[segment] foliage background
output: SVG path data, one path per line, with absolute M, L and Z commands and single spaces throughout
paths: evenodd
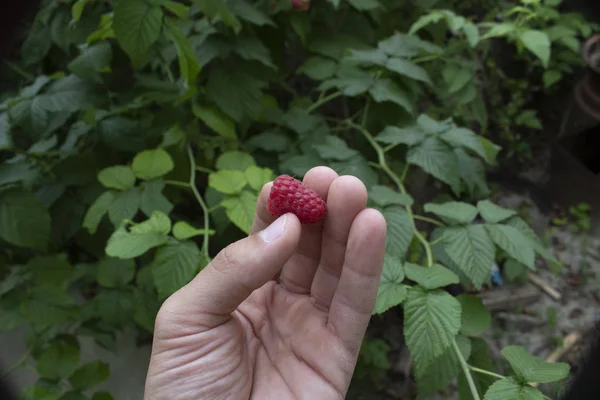
M 101 360 L 81 365 L 78 337 L 92 337 L 98 345 L 113 350 L 116 333 L 134 325 L 140 344 L 150 341 L 154 318 L 161 302 L 199 272 L 221 248 L 249 232 L 259 188 L 281 172 L 300 177 L 314 165 L 328 165 L 339 173 L 357 175 L 368 187 L 370 205 L 381 209 L 388 223 L 387 255 L 375 313 L 403 306 L 405 341 L 412 354 L 420 397 L 433 393 L 457 378 L 461 398 L 512 399 L 518 393 L 525 399 L 540 399 L 541 393 L 527 383 L 563 380 L 569 372 L 566 364 L 548 364 L 513 345 L 501 351 L 513 369 L 507 378 L 491 371 L 489 352 L 479 335 L 489 327 L 490 314 L 475 295 L 451 296 L 444 288 L 455 283 L 474 290 L 490 283 L 492 262 L 508 260 L 516 271 L 534 270 L 536 255 L 558 264 L 533 231 L 512 211 L 490 203 L 485 171 L 501 162 L 528 159 L 533 137 L 543 129 L 532 100 L 554 90 L 581 65 L 578 47 L 595 28 L 580 15 L 560 12 L 560 0 L 468 1 L 316 0 L 310 3 L 287 1 L 48 0 L 44 2 L 24 37 L 18 56 L 6 62 L 0 102 L 0 331 L 28 327 L 28 351 L 20 364 L 33 366 L 41 379 L 23 395 L 32 399 L 111 399 L 111 394 L 93 389 L 111 374 Z M 365 342 L 357 380 L 386 370 L 385 342 Z

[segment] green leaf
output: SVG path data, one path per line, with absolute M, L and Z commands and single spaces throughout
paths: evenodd
M 414 202 L 413 198 L 407 194 L 400 193 L 386 186 L 377 185 L 373 186 L 369 192 L 369 198 L 378 205 L 384 207 L 389 205 L 393 205 L 412 206 Z
M 442 71 L 442 75 L 447 86 L 447 90 L 448 94 L 454 94 L 464 89 L 470 81 L 471 82 L 475 77 L 473 71 L 459 64 L 449 63 Z
M 83 110 L 87 108 L 99 106 L 103 104 L 105 100 L 105 96 L 100 92 L 90 82 L 82 80 L 74 75 L 69 75 L 54 82 L 44 94 L 38 96 L 34 101 L 39 101 L 39 107 L 50 112 L 73 112 Z
M 134 297 L 129 286 L 122 289 L 113 289 L 101 288 L 93 301 L 94 306 L 99 318 L 109 326 L 112 330 L 119 330 L 123 328 L 133 320 L 134 306 Z
M 160 180 L 155 180 L 144 182 L 140 202 L 140 209 L 146 216 L 150 217 L 154 211 L 158 210 L 168 215 L 172 210 L 174 206 L 162 193 L 165 185 L 163 181 L 159 179 Z
M 233 14 L 242 19 L 250 23 L 258 26 L 262 26 L 267 25 L 276 26 L 272 19 L 266 14 L 262 11 L 257 8 L 251 3 L 244 0 L 230 0 L 228 3 L 229 8 Z M 235 24 L 233 27 L 235 28 Z
M 470 204 L 462 202 L 455 202 L 453 201 L 440 204 L 430 203 L 424 205 L 424 210 L 429 213 L 432 213 L 452 223 L 452 222 L 460 224 L 469 224 L 474 220 L 478 213 L 478 209 L 474 206 Z
M 75 315 L 75 303 L 72 297 L 67 293 L 66 288 L 57 286 L 47 285 L 43 285 L 35 288 L 28 293 L 28 297 L 21 305 L 21 311 L 30 323 L 36 326 L 46 326 L 60 324 L 67 322 Z
M 59 394 L 55 391 L 51 389 L 38 386 L 27 387 L 23 392 L 23 400 L 58 400 Z
M 460 302 L 462 311 L 461 334 L 468 335 L 479 335 L 486 331 L 491 324 L 491 314 L 483 304 L 481 298 L 471 295 L 463 294 L 456 297 L 459 302 Z
M 235 16 L 229 9 L 227 3 L 223 0 L 193 0 L 194 4 L 196 4 L 201 11 L 208 17 L 212 19 L 219 18 L 228 26 L 234 29 L 237 34 L 241 30 L 242 26 L 239 20 Z M 244 10 L 243 8 L 240 10 Z
M 436 138 L 430 138 L 422 143 L 410 149 L 407 155 L 407 162 L 420 167 L 426 172 L 454 188 L 459 185 L 459 181 L 460 171 L 458 167 L 458 161 L 456 156 L 448 146 Z
M 524 110 L 515 119 L 514 123 L 519 126 L 525 126 L 529 128 L 539 130 L 543 129 L 541 121 L 537 117 L 537 112 L 534 110 Z
M 207 231 L 204 229 L 199 229 L 195 228 L 186 222 L 184 221 L 179 221 L 173 225 L 173 236 L 177 239 L 181 241 L 197 236 L 204 235 Z M 209 234 L 214 234 L 214 230 L 208 230 Z
M 490 386 L 484 397 L 484 400 L 512 400 L 516 399 L 521 400 L 543 400 L 544 396 L 538 389 L 528 385 L 519 384 L 513 377 L 508 377 L 497 381 Z
M 119 287 L 127 285 L 134 277 L 136 266 L 134 260 L 124 260 L 112 258 L 106 258 L 96 263 L 96 277 L 99 284 L 104 287 L 111 288 Z
M 170 155 L 163 148 L 158 148 L 156 149 L 146 150 L 137 154 L 133 160 L 131 169 L 135 175 L 137 177 L 144 180 L 149 180 L 163 176 L 173 170 L 174 164 Z
M 131 220 L 136 214 L 140 206 L 140 191 L 135 187 L 128 190 L 117 193 L 108 211 L 109 219 L 114 226 L 117 227 L 121 224 L 123 220 Z
M 378 47 L 383 50 L 389 55 L 398 57 L 411 58 L 423 54 L 443 54 L 444 50 L 430 42 L 424 41 L 417 37 L 397 32 L 388 38 L 378 43 Z
M 426 137 L 424 133 L 417 127 L 400 128 L 392 126 L 388 126 L 379 134 L 375 138 L 378 142 L 388 144 L 404 144 L 410 146 L 415 145 L 423 141 Z
M 503 221 L 517 214 L 515 210 L 503 208 L 495 204 L 488 200 L 482 200 L 477 203 L 477 207 L 482 217 L 486 222 L 491 223 L 498 223 Z
M 528 270 L 526 266 L 512 258 L 509 258 L 504 264 L 503 271 L 507 278 L 509 282 L 514 282 L 521 279 L 527 279 L 527 272 Z
M 471 22 L 467 22 L 462 28 L 462 30 L 466 37 L 471 47 L 474 48 L 476 47 L 480 40 L 480 36 L 478 28 L 475 24 Z
M 453 284 L 459 284 L 459 277 L 448 269 L 438 264 L 434 264 L 428 267 L 424 267 L 419 265 L 408 262 L 404 264 L 404 268 L 407 278 L 417 283 L 424 288 L 429 290 L 444 287 Z
M 562 79 L 562 74 L 560 71 L 554 70 L 548 70 L 544 72 L 543 77 L 544 86 L 545 88 L 549 88 L 553 86 L 557 83 Z
M 167 18 L 165 24 L 167 35 L 174 43 L 177 53 L 180 72 L 180 77 L 185 80 L 187 87 L 193 87 L 195 83 L 196 78 L 200 72 L 201 68 L 194 51 L 189 41 L 182 32 L 181 29 L 174 20 Z M 172 3 L 181 6 L 186 6 L 176 3 Z
M 290 140 L 284 133 L 275 131 L 267 131 L 250 138 L 246 143 L 251 146 L 267 151 L 282 152 L 286 151 L 290 146 Z
M 349 4 L 350 4 L 355 8 L 358 10 L 363 11 L 368 11 L 377 9 L 382 7 L 382 5 L 376 0 L 348 0 Z
M 28 271 L 31 271 L 35 279 L 40 285 L 45 284 L 51 284 L 60 285 L 70 278 L 74 270 L 67 260 L 64 254 L 55 254 L 57 255 L 45 256 L 40 256 L 32 258 L 26 265 Z
M 277 69 L 271 58 L 269 50 L 261 41 L 260 38 L 248 36 L 241 36 L 236 39 L 236 43 L 233 51 L 246 60 L 252 60 L 257 61 L 270 68 Z
M 386 254 L 397 257 L 403 260 L 410 243 L 412 241 L 414 234 L 413 222 L 403 207 L 397 206 L 389 206 L 382 211 L 387 223 Z
M 369 89 L 369 93 L 375 102 L 382 102 L 389 101 L 398 105 L 410 114 L 413 114 L 413 103 L 408 94 L 404 91 L 393 81 L 386 78 L 376 80 L 373 86 Z
M 490 277 L 490 269 L 494 260 L 495 252 L 494 244 L 491 239 L 486 230 L 482 225 L 470 225 L 472 226 L 462 227 L 458 226 L 445 229 L 443 235 L 443 245 L 444 249 L 450 258 L 469 278 L 477 289 L 480 289 L 482 284 L 489 281 Z
M 141 234 L 153 232 L 158 233 L 165 235 L 169 234 L 171 230 L 171 221 L 167 215 L 160 211 L 155 211 L 151 214 L 150 218 L 140 223 L 135 223 L 130 226 L 129 229 L 130 232 L 136 234 Z
M 168 10 L 176 16 L 181 19 L 185 19 L 189 13 L 190 7 L 187 6 L 183 4 L 168 0 L 167 1 L 163 1 L 160 3 L 162 7 L 166 8 Z
M 82 50 L 81 53 L 68 64 L 68 69 L 80 78 L 92 80 L 98 82 L 103 82 L 99 75 L 110 65 L 112 58 L 112 49 L 110 43 L 106 41 L 98 42 Z
M 50 36 L 48 27 L 41 23 L 35 23 L 29 33 L 21 48 L 21 52 L 25 66 L 30 66 L 39 62 L 46 57 L 52 46 L 51 36 Z
M 114 399 L 110 393 L 106 392 L 97 392 L 93 394 L 92 400 L 114 400 Z
M 152 248 L 160 246 L 168 241 L 168 236 L 165 234 L 162 224 L 156 221 L 157 226 L 153 229 L 152 224 L 144 225 L 141 230 L 138 226 L 137 231 L 128 231 L 123 223 L 109 238 L 105 250 L 107 255 L 122 259 L 129 259 L 137 257 L 145 253 Z
M 414 359 L 416 370 L 423 371 L 433 362 L 435 358 L 440 357 L 451 344 L 459 330 L 461 314 L 460 303 L 448 293 L 441 290 L 428 291 L 419 287 L 413 287 L 408 292 L 408 296 L 404 304 L 404 332 L 407 345 Z
M 469 155 L 463 149 L 455 149 L 454 152 L 457 158 L 460 171 L 460 176 L 472 197 L 484 197 L 489 195 L 490 191 L 486 182 L 485 167 L 482 161 Z
M 208 261 L 204 259 L 195 243 L 190 241 L 178 242 L 171 243 L 158 249 L 151 266 L 155 285 L 158 290 L 159 296 L 162 299 L 166 298 L 192 280 L 197 273 L 206 265 Z
M 468 357 L 468 362 L 471 366 L 492 372 L 495 368 L 490 353 L 488 344 L 485 340 L 478 338 L 470 338 L 471 346 L 471 350 L 470 357 Z M 471 373 L 472 378 L 480 398 L 482 398 L 488 387 L 496 381 L 496 378 L 485 374 Z M 458 379 L 458 389 L 461 400 L 473 400 L 472 393 L 464 373 L 460 373 Z
M 337 78 L 331 79 L 324 82 L 319 86 L 319 90 L 327 90 L 333 88 L 339 89 L 344 95 L 352 97 L 362 94 L 369 90 L 374 84 L 374 78 L 370 73 L 357 69 L 351 69 L 349 68 L 336 71 Z M 379 97 L 383 97 L 380 93 Z M 380 89 L 380 92 L 385 92 Z
M 87 390 L 105 381 L 110 375 L 109 365 L 101 361 L 97 360 L 86 364 L 76 370 L 69 379 L 71 386 L 76 390 Z
M 194 115 L 205 123 L 211 130 L 228 139 L 236 140 L 237 136 L 236 133 L 235 122 L 217 108 L 213 106 L 207 106 L 194 103 L 192 107 Z
M 440 139 L 447 143 L 453 147 L 462 147 L 475 153 L 485 160 L 487 159 L 486 150 L 476 134 L 469 129 L 461 128 L 453 128 L 440 135 Z
M 330 135 L 327 135 L 324 140 L 324 144 L 314 145 L 314 147 L 322 158 L 326 160 L 341 160 L 339 161 L 347 160 L 359 154 L 357 151 L 348 147 L 345 141 L 344 141 L 338 137 Z
M 135 174 L 129 166 L 118 165 L 102 169 L 98 174 L 97 179 L 104 187 L 121 190 L 126 190 L 132 188 L 135 184 Z
M 439 11 L 435 10 L 430 12 L 427 14 L 423 15 L 416 21 L 412 25 L 409 30 L 409 35 L 413 35 L 425 27 L 432 24 L 438 23 L 444 19 L 444 15 Z
M 516 30 L 516 26 L 512 23 L 490 23 L 491 27 L 482 37 L 482 39 L 487 39 L 496 37 L 507 36 Z
M 363 182 L 366 187 L 371 187 L 377 183 L 378 179 L 377 173 L 370 167 L 367 160 L 360 153 L 349 160 L 332 162 L 328 165 L 340 175 L 349 175 L 357 177 Z M 320 163 L 314 164 L 309 166 L 309 169 L 316 165 L 320 165 Z
M 459 360 L 453 348 L 449 347 L 441 356 L 436 358 L 425 370 L 416 372 L 417 387 L 420 396 L 425 396 L 446 388 L 459 373 L 461 369 Z M 463 358 L 468 359 L 471 353 L 471 344 L 468 338 L 457 336 L 456 341 Z
M 50 23 L 50 35 L 54 43 L 62 50 L 67 54 L 69 50 L 70 40 L 69 24 L 71 17 L 69 13 L 65 11 L 57 10 L 59 12 L 55 12 L 52 19 Z
M 159 5 L 145 0 L 129 0 L 118 2 L 114 8 L 113 27 L 115 34 L 120 45 L 123 49 L 130 57 L 135 67 L 140 67 L 146 58 L 147 54 L 151 47 L 159 38 L 162 26 L 163 13 Z
M 478 136 L 478 138 L 482 143 L 486 152 L 486 159 L 488 163 L 488 164 L 495 165 L 496 163 L 497 155 L 500 151 L 502 149 L 500 146 L 496 145 L 485 138 L 481 136 Z
M 256 165 L 253 158 L 250 154 L 243 152 L 233 151 L 223 153 L 217 160 L 216 163 L 216 168 L 220 170 L 245 171 L 248 167 Z
M 336 70 L 337 66 L 336 62 L 328 58 L 323 57 L 319 56 L 313 56 L 308 58 L 306 62 L 297 70 L 298 73 L 302 73 L 314 80 L 321 81 L 332 77 Z
M 209 186 L 214 189 L 222 193 L 229 194 L 233 194 L 240 193 L 247 183 L 245 174 L 241 171 L 225 170 L 221 170 L 209 175 Z
M 51 225 L 51 221 L 49 212 L 39 200 L 30 192 L 19 188 L 12 188 L 0 192 L 0 237 L 7 242 L 17 246 L 26 247 L 43 251 L 47 249 L 50 237 Z
M 24 315 L 21 312 L 20 307 L 22 298 L 12 292 L 11 294 L 0 298 L 0 332 L 10 332 L 26 322 Z
M 568 376 L 570 368 L 569 364 L 561 362 L 559 363 L 551 363 L 547 362 L 541 358 L 529 354 L 526 349 L 520 346 L 508 346 L 502 349 L 501 353 L 509 362 L 514 372 L 523 382 L 527 383 L 531 382 L 544 383 L 554 382 L 564 379 Z
M 79 364 L 80 354 L 79 345 L 76 338 L 72 336 L 60 336 L 55 340 L 46 348 L 42 351 L 41 355 L 37 358 L 36 369 L 39 375 L 44 378 L 52 380 L 68 377 L 73 373 Z
M 247 180 L 250 187 L 259 192 L 267 182 L 273 181 L 274 177 L 273 171 L 267 168 L 262 168 L 252 165 L 246 169 L 245 174 Z
M 134 320 L 142 327 L 146 329 L 149 333 L 153 333 L 155 320 L 160 307 L 160 304 L 155 293 L 142 290 L 136 289 L 134 293 Z
M 498 224 L 486 224 L 486 227 L 493 241 L 503 250 L 513 258 L 522 263 L 532 270 L 535 270 L 535 254 L 533 248 L 522 233 L 517 229 L 511 226 Z
M 401 58 L 389 58 L 385 64 L 385 68 L 406 77 L 429 84 L 430 85 L 432 84 L 431 80 L 425 69 L 416 64 L 412 61 Z
M 221 204 L 226 210 L 226 214 L 233 223 L 245 233 L 249 234 L 251 229 L 254 218 L 258 196 L 248 191 L 243 191 L 239 196 L 228 198 L 222 201 Z
M 267 82 L 252 75 L 245 69 L 234 69 L 219 68 L 210 70 L 206 87 L 206 94 L 221 110 L 235 121 L 240 122 L 245 118 L 257 118 L 263 109 L 263 94 L 262 90 L 267 86 Z
M 379 284 L 377 298 L 373 313 L 378 314 L 384 313 L 385 311 L 402 303 L 407 295 L 407 288 L 401 283 L 404 279 L 404 273 L 400 259 L 398 257 L 392 256 L 386 254 L 384 261 L 384 265 Z
M 549 37 L 545 32 L 537 30 L 528 30 L 523 32 L 519 35 L 520 39 L 525 47 L 529 50 L 542 61 L 542 65 L 547 69 L 550 59 L 551 47 L 551 43 Z

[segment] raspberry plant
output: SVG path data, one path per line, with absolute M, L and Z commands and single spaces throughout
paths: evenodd
M 46 0 L 23 38 L 19 56 L 4 63 L 0 118 L 0 332 L 20 328 L 27 332 L 28 353 L 12 369 L 26 366 L 35 370 L 40 380 L 24 394 L 29 399 L 111 399 L 111 394 L 96 388 L 110 376 L 109 366 L 100 360 L 82 363 L 78 338 L 89 337 L 105 349 L 114 349 L 116 333 L 134 327 L 141 342 L 148 342 L 160 302 L 193 278 L 223 246 L 249 232 L 260 187 L 281 172 L 300 177 L 312 166 L 328 165 L 339 173 L 357 175 L 367 186 L 371 205 L 381 210 L 388 223 L 387 253 L 375 313 L 403 307 L 405 340 L 414 360 L 414 374 L 422 397 L 444 388 L 457 378 L 461 399 L 542 399 L 541 391 L 529 384 L 566 379 L 569 365 L 546 363 L 514 345 L 501 350 L 512 369 L 507 377 L 494 372 L 487 345 L 479 336 L 489 327 L 491 315 L 474 295 L 451 296 L 443 287 L 457 283 L 477 290 L 489 283 L 492 262 L 500 258 L 534 271 L 536 256 L 558 262 L 516 212 L 491 203 L 485 177 L 486 167 L 496 165 L 500 147 L 494 144 L 494 114 L 505 111 L 502 100 L 488 94 L 487 77 L 495 70 L 491 50 L 499 37 L 528 63 L 528 77 L 552 87 L 571 72 L 580 41 L 591 29 L 583 18 L 559 13 L 557 0 L 501 1 L 509 22 L 461 15 L 458 1 L 333 0 L 293 1 L 202 0 L 176 1 L 164 0 Z M 437 191 L 421 206 L 411 195 L 421 181 Z M 534 126 L 531 112 L 515 121 Z M 380 357 L 368 362 L 386 366 Z

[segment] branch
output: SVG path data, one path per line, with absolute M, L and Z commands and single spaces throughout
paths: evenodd
M 203 211 L 204 217 L 204 234 L 202 250 L 204 253 L 207 259 L 210 259 L 208 250 L 209 244 L 209 213 L 208 208 L 197 188 L 195 183 L 196 173 L 196 164 L 192 149 L 189 144 L 187 147 L 187 153 L 189 158 L 190 164 L 190 176 L 189 185 L 196 199 L 200 205 Z
M 324 104 L 342 95 L 342 93 L 338 91 L 339 92 L 334 92 L 334 93 L 324 97 L 320 98 L 314 103 L 309 107 L 306 110 L 307 113 L 311 113 Z
M 452 346 L 461 365 L 461 367 L 466 378 L 473 398 L 475 400 L 480 400 L 479 394 L 474 382 L 474 381 L 469 369 L 469 366 L 463 356 L 456 342 L 455 337 L 452 340 Z
M 378 156 L 378 161 L 383 171 L 385 172 L 398 188 L 402 194 L 408 194 L 401 179 L 389 167 L 386 160 L 384 150 L 374 139 L 370 132 L 365 128 L 351 121 L 345 121 L 348 125 L 360 131 L 369 142 L 376 152 Z M 418 231 L 414 222 L 414 216 L 411 206 L 405 206 L 406 211 L 411 219 L 415 236 L 423 246 L 425 250 L 427 261 L 427 265 L 429 266 L 433 265 L 433 257 L 430 245 L 423 235 Z

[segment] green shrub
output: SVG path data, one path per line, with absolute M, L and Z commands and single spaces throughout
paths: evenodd
M 178 2 L 165 0 L 45 1 L 22 44 L 20 57 L 5 64 L 4 81 L 19 83 L 2 97 L 0 115 L 0 331 L 27 327 L 29 351 L 22 364 L 31 359 L 40 379 L 26 394 L 30 399 L 87 398 L 109 374 L 108 366 L 99 361 L 80 366 L 78 337 L 91 336 L 98 345 L 111 349 L 117 332 L 134 325 L 142 341 L 149 339 L 160 303 L 199 272 L 223 246 L 249 232 L 258 191 L 278 173 L 301 175 L 318 164 L 361 178 L 369 190 L 370 204 L 383 212 L 388 224 L 387 253 L 375 313 L 403 305 L 405 340 L 413 356 L 415 377 L 423 396 L 443 388 L 457 377 L 462 398 L 508 399 L 517 392 L 525 398 L 542 398 L 528 382 L 550 382 L 568 376 L 567 364 L 548 364 L 513 345 L 501 351 L 513 368 L 513 377 L 502 377 L 486 370 L 492 367 L 486 343 L 477 337 L 489 326 L 490 314 L 475 296 L 452 297 L 442 287 L 457 282 L 479 289 L 490 281 L 490 268 L 497 256 L 534 270 L 537 254 L 557 263 L 535 234 L 515 212 L 490 203 L 484 168 L 496 164 L 499 147 L 473 130 L 493 138 L 498 126 L 510 132 L 519 125 L 540 129 L 534 110 L 522 109 L 532 90 L 521 86 L 512 105 L 489 93 L 504 82 L 492 54 L 497 42 L 512 44 L 538 89 L 555 85 L 577 65 L 579 40 L 592 30 L 582 18 L 557 12 L 558 1 L 499 2 L 504 20 L 492 22 L 497 9 L 484 9 L 487 17 L 463 18 L 464 5 L 452 1 L 316 0 L 306 9 L 294 9 L 290 1 L 200 0 Z M 421 206 L 410 195 L 415 180 L 423 177 L 444 196 Z M 376 347 L 377 355 L 363 360 L 362 366 L 385 368 L 386 345 Z M 111 395 L 95 393 L 93 399 L 108 399 Z

